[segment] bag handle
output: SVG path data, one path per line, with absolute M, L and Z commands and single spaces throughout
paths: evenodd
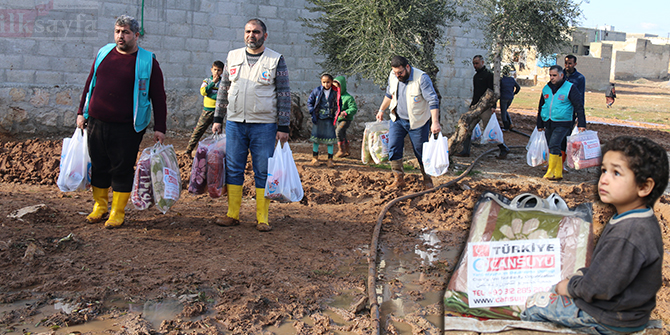
M 546 200 L 536 195 L 529 193 L 524 193 L 515 197 L 510 203 L 510 207 L 517 208 L 542 209 L 548 208 Z
M 560 211 L 569 211 L 569 209 L 566 202 L 559 195 L 555 193 L 552 193 L 546 200 L 548 204 L 550 209 Z
M 550 210 L 555 211 L 565 212 L 570 210 L 565 200 L 560 197 L 557 193 L 552 193 L 548 198 L 544 199 L 536 195 L 528 193 L 523 193 L 514 198 L 511 202 L 510 207 L 514 208 L 535 209 L 537 210 L 542 209 L 546 209 Z

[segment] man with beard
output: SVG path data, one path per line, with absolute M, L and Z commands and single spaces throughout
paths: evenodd
M 166 128 L 166 97 L 164 89 L 163 75 L 154 54 L 138 46 L 139 25 L 136 19 L 130 16 L 122 15 L 116 19 L 114 33 L 115 43 L 110 43 L 99 50 L 85 85 L 76 119 L 77 126 L 82 129 L 88 127 L 88 144 L 91 161 L 91 181 L 94 203 L 93 211 L 86 218 L 89 223 L 99 223 L 108 211 L 109 187 L 113 190 L 111 210 L 104 228 L 114 228 L 122 225 L 125 217 L 125 208 L 132 188 L 135 163 L 140 144 L 147 127 L 151 120 L 151 105 L 153 105 L 154 123 L 154 140 L 163 144 Z
M 245 24 L 244 37 L 246 47 L 230 51 L 223 72 L 218 94 L 212 130 L 215 134 L 221 132 L 223 119 L 227 115 L 226 128 L 226 178 L 228 198 L 228 211 L 225 217 L 217 219 L 216 223 L 221 226 L 235 226 L 240 224 L 240 210 L 243 190 L 244 174 L 249 151 L 251 155 L 255 180 L 256 202 L 256 230 L 269 232 L 272 228 L 269 222 L 269 199 L 265 198 L 264 193 L 267 176 L 268 158 L 272 156 L 276 139 L 283 145 L 288 139 L 291 105 L 288 69 L 283 56 L 275 51 L 265 47 L 264 42 L 268 35 L 266 25 L 259 19 L 251 19 Z
M 392 70 L 389 77 L 385 96 L 375 119 L 382 122 L 385 109 L 389 108 L 391 121 L 389 132 L 389 159 L 395 180 L 391 187 L 396 188 L 401 188 L 405 187 L 403 164 L 403 152 L 405 136 L 409 135 L 415 156 L 418 160 L 423 177 L 423 184 L 425 189 L 433 188 L 432 178 L 426 174 L 422 161 L 423 143 L 428 141 L 429 133 L 436 134 L 442 131 L 439 121 L 439 101 L 431 80 L 427 74 L 420 70 L 409 65 L 407 59 L 401 56 L 394 56 L 391 61 Z

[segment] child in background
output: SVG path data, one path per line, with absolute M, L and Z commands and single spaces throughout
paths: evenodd
M 608 142 L 603 148 L 603 157 L 598 185 L 599 200 L 616 208 L 616 213 L 605 227 L 594 250 L 590 266 L 582 269 L 555 285 L 550 292 L 539 292 L 528 298 L 525 311 L 521 313 L 521 319 L 527 321 L 548 321 L 591 334 L 622 334 L 640 331 L 645 328 L 656 305 L 656 295 L 662 284 L 663 250 L 662 232 L 653 210 L 654 204 L 663 193 L 668 183 L 668 155 L 661 146 L 646 138 L 622 136 Z
M 192 134 L 185 153 L 190 157 L 192 157 L 192 152 L 196 147 L 201 138 L 213 121 L 214 111 L 215 111 L 217 94 L 224 66 L 223 62 L 218 60 L 213 63 L 211 71 L 212 76 L 204 79 L 200 89 L 201 96 L 204 96 L 203 103 L 203 110 Z
M 606 95 L 606 100 L 607 108 L 610 108 L 613 104 L 615 102 L 616 94 L 615 85 L 614 83 L 610 83 L 610 85 L 606 92 L 605 97 Z
M 336 117 L 337 121 L 336 126 L 336 134 L 338 146 L 338 151 L 335 155 L 336 158 L 345 157 L 350 155 L 350 144 L 346 137 L 347 130 L 353 121 L 354 116 L 357 112 L 357 106 L 353 97 L 347 91 L 347 87 L 346 78 L 343 76 L 339 76 L 334 79 L 333 85 L 339 89 L 341 104 L 340 112 Z
M 312 166 L 318 166 L 322 164 L 318 157 L 319 144 L 327 144 L 328 159 L 326 165 L 331 168 L 334 167 L 333 158 L 333 148 L 334 144 L 337 140 L 335 132 L 335 117 L 338 113 L 340 105 L 337 88 L 333 88 L 333 79 L 332 75 L 326 73 L 321 76 L 321 85 L 313 90 L 308 99 L 308 106 L 312 119 L 313 125 L 310 140 L 313 144 L 313 158 L 311 162 Z

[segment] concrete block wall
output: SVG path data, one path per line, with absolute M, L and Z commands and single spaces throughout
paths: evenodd
M 472 58 L 476 55 L 483 55 L 490 69 L 491 58 L 487 56 L 486 51 L 481 45 L 483 34 L 481 30 L 476 29 L 469 25 L 452 25 L 445 30 L 445 43 L 439 50 L 439 54 L 444 56 L 440 59 L 437 87 L 442 95 L 441 112 L 442 123 L 444 133 L 451 133 L 455 131 L 455 127 L 461 114 L 467 112 L 470 105 L 473 90 L 472 83 L 472 78 L 475 73 L 472 63 Z
M 0 120 L 0 132 L 14 134 L 26 132 L 39 134 L 68 132 L 72 130 L 83 87 L 98 49 L 105 44 L 113 42 L 113 28 L 116 17 L 125 13 L 141 20 L 141 2 L 136 0 L 0 0 Z M 210 75 L 209 70 L 214 59 L 225 60 L 228 50 L 243 47 L 243 27 L 248 19 L 258 17 L 268 25 L 267 46 L 283 54 L 288 65 L 292 92 L 300 95 L 303 106 L 311 89 L 319 85 L 319 75 L 323 70 L 317 65 L 322 59 L 307 42 L 309 37 L 299 18 L 314 17 L 305 7 L 305 0 L 267 0 L 251 3 L 240 0 L 145 0 L 144 5 L 143 35 L 138 44 L 155 53 L 163 71 L 168 98 L 168 129 L 190 131 L 197 121 L 201 108 L 202 98 L 199 94 L 199 87 L 203 78 Z M 435 86 L 442 94 L 442 123 L 446 133 L 451 132 L 459 113 L 466 112 L 472 90 L 471 79 L 474 72 L 470 63 L 472 55 L 484 53 L 472 43 L 481 40 L 481 33 L 467 27 L 452 27 L 446 30 L 448 44 L 438 51 L 442 62 Z M 351 132 L 362 133 L 365 121 L 373 121 L 384 92 L 377 86 L 355 76 L 348 83 L 350 93 L 356 98 L 360 111 Z
M 655 44 L 647 39 L 631 39 L 619 50 L 615 44 L 613 53 L 612 64 L 613 72 L 612 79 L 623 80 L 640 78 L 655 79 L 668 79 L 670 75 L 668 71 L 668 64 L 670 64 L 670 44 Z

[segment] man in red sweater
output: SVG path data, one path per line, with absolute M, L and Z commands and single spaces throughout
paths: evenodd
M 108 220 L 104 223 L 106 228 L 114 228 L 124 224 L 125 208 L 129 198 L 134 174 L 134 167 L 142 138 L 151 119 L 151 105 L 153 105 L 154 129 L 154 140 L 163 143 L 165 138 L 167 109 L 162 72 L 153 54 L 138 47 L 139 25 L 136 19 L 122 14 L 115 22 L 114 37 L 116 43 L 107 45 L 99 50 L 85 85 L 78 112 L 76 123 L 79 128 L 88 128 L 88 143 L 91 160 L 91 182 L 95 203 L 92 211 L 86 218 L 89 223 L 101 222 L 108 211 L 109 187 L 113 189 L 113 198 Z

